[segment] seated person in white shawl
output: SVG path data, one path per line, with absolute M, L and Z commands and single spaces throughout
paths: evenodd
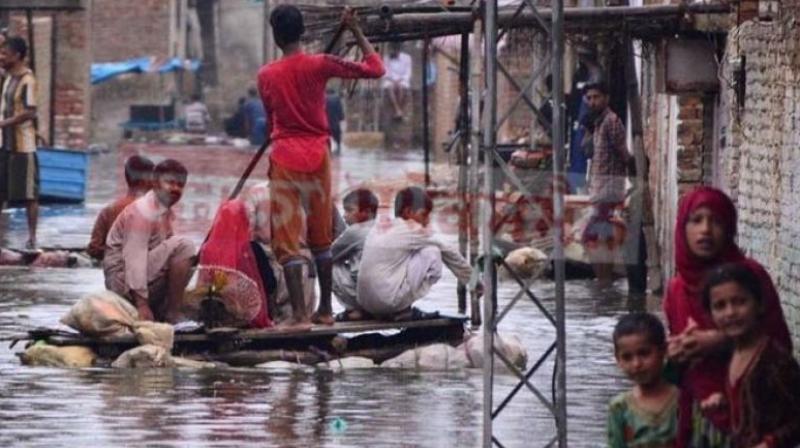
M 446 245 L 432 235 L 428 226 L 433 203 L 425 191 L 417 187 L 410 187 L 402 190 L 396 195 L 394 209 L 396 218 L 387 222 L 379 221 L 368 234 L 363 250 L 358 279 L 358 305 L 365 311 L 377 317 L 402 319 L 416 317 L 419 311 L 411 308 L 413 303 L 424 296 L 441 277 L 443 264 L 449 268 L 462 283 L 469 284 L 472 269 L 466 260 L 453 248 Z
M 334 242 L 331 248 L 333 267 L 333 278 L 332 291 L 340 303 L 345 308 L 345 312 L 336 317 L 338 321 L 364 319 L 363 315 L 356 302 L 358 272 L 364 244 L 368 234 L 374 224 L 379 204 L 379 200 L 371 190 L 361 188 L 350 192 L 343 199 L 344 219 L 348 226 L 344 231 Z

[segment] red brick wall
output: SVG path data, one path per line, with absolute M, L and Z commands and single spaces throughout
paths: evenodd
M 114 61 L 137 57 L 148 56 L 166 57 L 169 53 L 170 0 L 139 0 L 131 1 L 109 0 L 92 0 L 92 26 L 93 62 Z

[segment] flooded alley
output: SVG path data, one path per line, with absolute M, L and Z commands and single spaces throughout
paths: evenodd
M 69 370 L 21 366 L 12 349 L 5 342 L 0 348 L 0 446 L 241 446 L 246 442 L 263 446 L 406 446 L 411 447 L 480 446 L 481 431 L 482 376 L 479 370 L 444 373 L 421 373 L 374 368 L 337 373 L 305 367 L 289 370 L 225 368 L 205 371 L 81 369 Z M 626 387 L 613 362 L 610 333 L 618 315 L 625 311 L 624 290 L 614 290 L 601 296 L 592 290 L 591 281 L 572 281 L 567 284 L 568 386 L 570 447 L 604 446 L 606 409 L 609 398 Z M 54 326 L 71 305 L 82 296 L 103 287 L 101 269 L 43 269 L 7 268 L 0 270 L 0 339 L 39 326 Z M 42 246 L 79 247 L 87 241 L 89 227 L 99 207 L 112 197 L 116 185 L 101 173 L 118 165 L 116 153 L 92 155 L 92 176 L 86 206 L 52 206 L 45 209 L 40 226 Z M 495 432 L 507 447 L 530 447 L 532 438 L 543 443 L 555 434 L 555 424 L 532 395 L 522 391 L 496 421 Z M 418 173 L 423 165 L 418 154 L 347 150 L 337 161 L 340 182 L 352 182 L 370 178 L 395 179 Z M 529 367 L 554 339 L 554 330 L 531 303 L 521 303 L 501 324 L 500 333 L 517 335 L 529 350 Z M 419 306 L 424 309 L 456 313 L 455 278 L 446 270 L 445 277 Z M 24 237 L 24 216 L 11 210 L 3 217 L 13 229 L 6 242 L 12 245 Z M 549 392 L 554 363 L 548 361 L 534 377 L 534 384 Z M 553 283 L 541 280 L 532 289 L 552 309 Z M 499 402 L 516 382 L 511 376 L 498 376 L 495 398 Z M 502 283 L 498 294 L 501 306 L 516 293 L 515 285 Z M 200 240 L 201 232 L 191 236 Z

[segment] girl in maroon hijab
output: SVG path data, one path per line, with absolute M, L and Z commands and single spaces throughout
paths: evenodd
M 699 187 L 683 197 L 680 203 L 675 231 L 675 251 L 677 274 L 670 282 L 664 304 L 669 330 L 668 358 L 683 368 L 680 382 L 679 421 L 677 447 L 729 447 L 730 422 L 726 410 L 701 411 L 699 403 L 713 393 L 722 391 L 726 380 L 727 362 L 730 351 L 730 343 L 716 327 L 702 304 L 702 292 L 706 275 L 713 268 L 723 263 L 738 262 L 748 266 L 759 278 L 763 293 L 765 312 L 763 323 L 766 334 L 791 351 L 791 340 L 776 291 L 769 275 L 759 263 L 744 256 L 735 242 L 737 215 L 732 201 L 721 191 L 710 187 Z

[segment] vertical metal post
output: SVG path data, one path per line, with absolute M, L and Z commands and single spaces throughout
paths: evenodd
M 483 283 L 485 288 L 483 338 L 484 345 L 483 386 L 484 401 L 483 418 L 483 448 L 490 448 L 492 444 L 493 376 L 494 347 L 493 343 L 495 326 L 494 321 L 495 283 L 493 253 L 493 245 L 494 235 L 492 223 L 494 214 L 495 200 L 494 173 L 494 155 L 496 143 L 497 100 L 497 0 L 484 0 L 485 26 L 485 71 L 486 99 L 483 111 L 483 123 L 484 189 L 485 197 L 483 201 L 481 227 L 484 263 Z
M 35 54 L 34 33 L 33 12 L 30 8 L 25 10 L 26 18 L 27 33 L 28 43 L 28 55 L 29 65 L 32 70 L 36 70 L 35 63 Z
M 469 199 L 470 209 L 469 213 L 470 251 L 470 262 L 474 266 L 479 256 L 479 234 L 480 212 L 479 162 L 481 139 L 480 119 L 481 115 L 480 105 L 483 90 L 482 67 L 482 35 L 481 31 L 482 23 L 478 10 L 474 10 L 474 19 L 471 65 L 471 74 L 469 82 L 469 90 L 471 94 L 469 107 L 470 131 L 471 136 L 470 146 L 468 179 L 470 195 Z M 470 321 L 472 329 L 477 329 L 482 323 L 479 297 L 473 290 L 470 297 Z
M 262 53 L 263 63 L 265 64 L 270 62 L 275 59 L 272 29 L 269 22 L 270 20 L 270 15 L 272 11 L 272 0 L 264 0 L 263 11 L 263 26 Z
M 457 125 L 460 142 L 458 156 L 458 165 L 459 227 L 459 250 L 462 256 L 468 257 L 469 223 L 469 216 L 470 210 L 467 190 L 468 176 L 468 153 L 470 140 L 469 105 L 469 43 L 469 33 L 462 33 L 459 64 L 460 119 Z M 458 303 L 458 312 L 463 315 L 466 311 L 467 297 L 466 285 L 459 282 L 457 291 Z
M 564 103 L 563 72 L 564 37 L 563 22 L 564 0 L 554 0 L 551 4 L 552 10 L 552 75 L 553 117 L 552 129 L 554 184 L 554 249 L 553 253 L 555 265 L 556 337 L 556 360 L 558 368 L 556 376 L 556 414 L 558 445 L 562 448 L 567 448 L 566 374 L 565 292 L 565 267 L 563 238 L 565 170 Z
M 421 72 L 422 74 L 422 109 L 423 131 L 423 145 L 424 153 L 425 175 L 425 185 L 430 186 L 430 138 L 428 104 L 428 84 L 427 80 L 429 59 L 430 41 L 426 36 L 423 43 L 422 66 Z

